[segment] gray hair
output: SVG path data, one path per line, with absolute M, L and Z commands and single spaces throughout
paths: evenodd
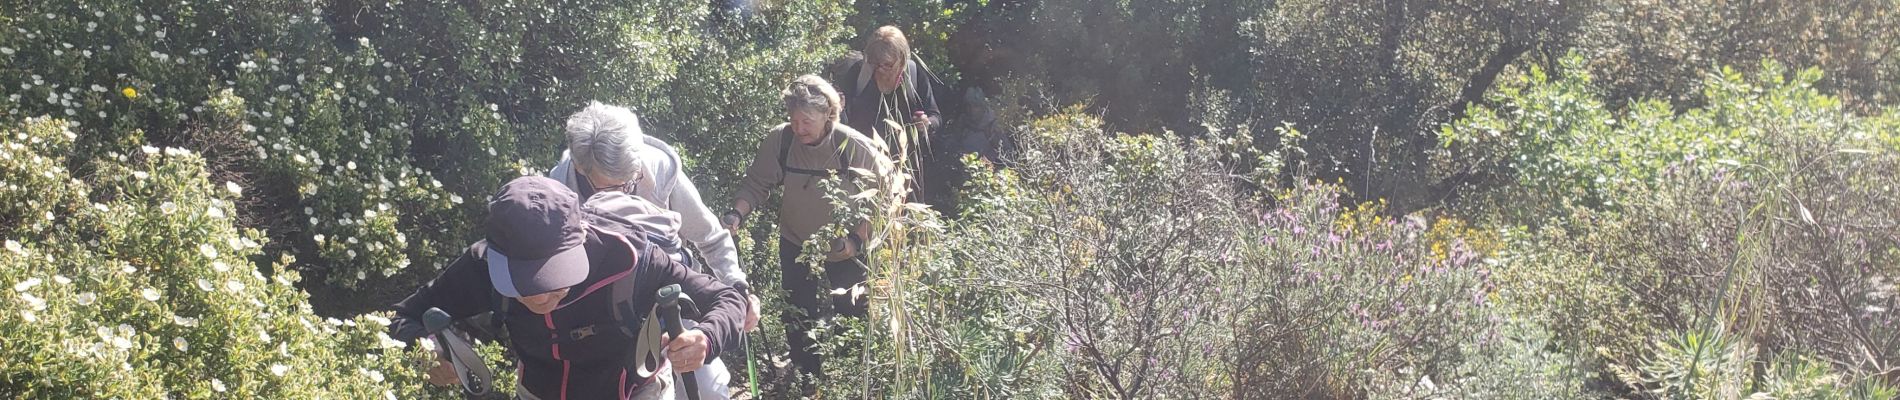
M 829 117 L 833 121 L 838 120 L 842 107 L 842 100 L 836 89 L 827 81 L 816 75 L 807 74 L 794 79 L 789 87 L 782 92 L 783 99 L 787 111 L 791 113 L 810 112 L 820 113 Z
M 628 108 L 592 102 L 589 106 L 569 117 L 566 123 L 566 130 L 569 152 L 574 168 L 600 178 L 633 181 L 638 175 L 636 149 L 645 140 L 636 114 Z

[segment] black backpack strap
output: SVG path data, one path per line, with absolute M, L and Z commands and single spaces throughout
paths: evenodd
M 791 129 L 789 126 L 781 131 L 781 147 L 778 157 L 778 162 L 782 170 L 788 173 L 796 173 L 817 176 L 828 176 L 842 172 L 848 172 L 850 167 L 849 148 L 839 153 L 839 168 L 835 170 L 816 170 L 790 167 L 788 160 L 789 149 L 794 145 Z M 850 145 L 850 141 L 848 137 L 845 144 Z M 834 128 L 833 134 L 837 133 Z

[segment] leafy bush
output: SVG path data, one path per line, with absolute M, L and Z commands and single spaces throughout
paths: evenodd
M 1714 330 L 1685 332 L 1657 342 L 1648 358 L 1633 368 L 1612 367 L 1621 379 L 1635 389 L 1660 398 L 1839 399 L 1889 399 L 1900 396 L 1900 392 L 1876 380 L 1845 380 L 1824 364 L 1808 357 L 1788 354 L 1769 360 L 1760 360 L 1753 346 L 1745 339 L 1726 333 L 1718 326 Z
M 867 341 L 856 362 L 837 367 L 834 376 L 869 376 L 869 381 L 834 382 L 833 391 L 917 397 L 1012 396 L 1196 397 L 1215 394 L 1243 398 L 1366 396 L 1375 393 L 1437 394 L 1415 386 L 1421 379 L 1447 382 L 1492 372 L 1460 370 L 1468 355 L 1496 340 L 1485 255 L 1454 234 L 1457 221 L 1393 221 L 1374 204 L 1354 210 L 1339 206 L 1340 189 L 1326 185 L 1304 186 L 1256 204 L 1240 201 L 1211 144 L 1106 134 L 1097 118 L 1068 112 L 1031 124 L 1014 170 L 977 173 L 969 212 L 940 235 L 927 235 L 909 269 L 874 269 L 873 317 L 844 335 Z
M 414 398 L 422 396 L 416 361 L 433 356 L 384 336 L 388 319 L 374 314 L 343 320 L 314 316 L 303 293 L 292 286 L 300 277 L 284 260 L 274 261 L 268 278 L 251 265 L 265 239 L 256 229 L 240 229 L 233 224 L 233 204 L 246 188 L 233 182 L 208 182 L 202 156 L 186 149 L 148 147 L 79 164 L 98 173 L 80 180 L 65 169 L 76 137 L 69 122 L 53 119 L 33 119 L 0 131 L 0 174 L 8 178 L 0 196 L 40 198 L 26 207 L 8 207 L 5 219 L 33 223 L 7 226 L 4 252 L 0 250 L 0 280 L 7 288 L 0 301 L 0 351 L 10 358 L 0 369 L 0 393 L 10 397 L 109 398 L 341 397 L 354 398 Z
M 1528 87 L 1504 91 L 1503 111 L 1481 111 L 1446 131 L 1455 142 L 1504 151 L 1475 153 L 1514 172 L 1519 182 L 1475 203 L 1508 221 L 1539 226 L 1512 232 L 1503 274 L 1506 302 L 1520 306 L 1515 313 L 1547 325 L 1573 348 L 1595 348 L 1617 361 L 1654 353 L 1647 342 L 1674 332 L 1694 332 L 1701 337 L 1732 336 L 1765 360 L 1795 357 L 1824 365 L 1845 381 L 1890 375 L 1900 335 L 1892 321 L 1891 277 L 1900 273 L 1900 240 L 1891 228 L 1900 196 L 1892 172 L 1900 166 L 1895 147 L 1882 138 L 1895 122 L 1887 115 L 1862 116 L 1845 112 L 1843 103 L 1812 88 L 1820 74 L 1812 69 L 1789 75 L 1771 63 L 1753 80 L 1733 73 L 1708 78 L 1705 95 L 1716 103 L 1677 112 L 1660 102 L 1642 102 L 1621 113 L 1605 112 L 1600 98 L 1587 91 L 1587 78 L 1574 73 L 1560 82 L 1544 81 L 1541 73 L 1533 73 Z M 1593 203 L 1564 201 L 1573 198 L 1596 199 Z M 1778 368 L 1805 368 L 1792 361 Z

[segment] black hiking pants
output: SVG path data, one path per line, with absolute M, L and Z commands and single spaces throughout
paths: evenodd
M 802 246 L 782 238 L 779 244 L 779 256 L 783 287 L 787 290 L 789 297 L 788 301 L 797 308 L 781 315 L 780 319 L 786 328 L 786 340 L 791 353 L 791 360 L 798 369 L 814 376 L 822 376 L 822 360 L 816 352 L 817 343 L 808 334 L 814 327 L 815 321 L 834 314 L 849 317 L 865 317 L 867 309 L 865 304 L 852 302 L 849 295 L 833 295 L 832 290 L 849 288 L 866 281 L 867 277 L 861 257 L 837 262 L 824 263 L 824 281 L 814 276 L 811 266 L 798 260 Z M 828 301 L 831 307 L 823 307 Z

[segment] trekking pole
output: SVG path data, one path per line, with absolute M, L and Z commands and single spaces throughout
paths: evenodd
M 464 394 L 471 398 L 477 398 L 492 394 L 492 373 L 464 336 L 451 325 L 452 319 L 449 314 L 438 308 L 430 308 L 424 312 L 424 328 L 440 345 L 437 350 L 448 358 L 461 381 Z
M 658 290 L 657 295 L 657 312 L 662 324 L 672 338 L 677 339 L 683 334 L 684 329 L 680 317 L 681 287 L 677 284 L 670 284 Z M 680 386 L 685 392 L 687 400 L 700 400 L 694 372 L 682 372 L 677 374 Z M 679 366 L 675 365 L 673 369 L 678 370 Z M 688 297 L 685 301 L 690 302 Z

